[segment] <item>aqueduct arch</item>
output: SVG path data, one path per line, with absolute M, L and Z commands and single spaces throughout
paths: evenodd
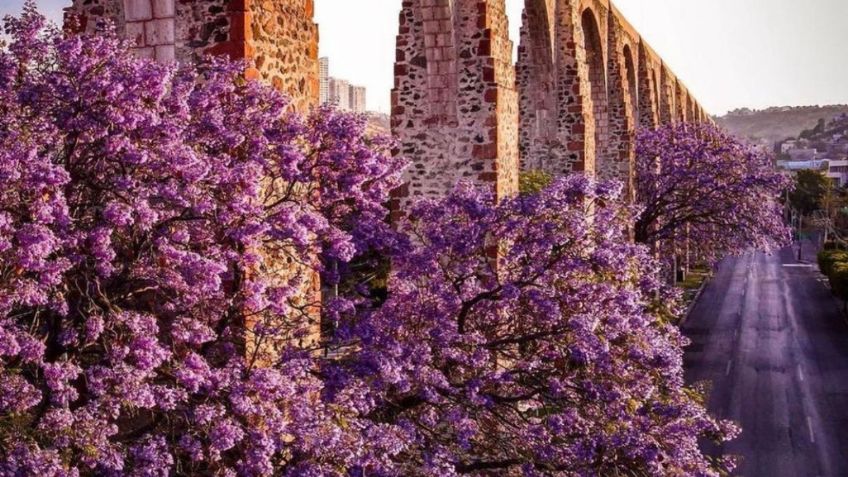
M 556 174 L 578 171 L 628 181 L 633 173 L 633 129 L 678 121 L 710 121 L 699 104 L 656 53 L 649 47 L 609 0 L 525 0 L 517 65 L 513 65 L 504 0 L 402 0 L 395 66 L 395 86 L 392 93 L 392 129 L 400 144 L 397 152 L 412 161 L 404 185 L 396 195 L 398 207 L 415 198 L 440 196 L 461 179 L 490 186 L 498 198 L 516 193 L 519 168 L 544 170 Z M 133 42 L 135 53 L 162 61 L 190 61 L 204 54 L 226 54 L 233 58 L 252 60 L 256 66 L 245 71 L 245 76 L 263 79 L 293 97 L 294 108 L 305 111 L 318 102 L 317 28 L 314 18 L 313 0 L 69 0 L 68 13 L 80 16 L 82 28 L 93 32 L 105 17 L 113 21 L 118 32 Z
M 624 183 L 627 196 L 633 193 L 633 179 L 635 168 L 635 154 L 634 139 L 637 113 L 635 109 L 638 104 L 638 94 L 631 46 L 637 38 L 632 29 L 614 10 L 610 9 L 608 13 L 608 45 L 609 58 L 607 64 L 608 77 L 607 94 L 609 106 L 607 120 L 609 135 L 606 154 L 600 155 L 602 163 L 597 170 L 597 176 L 602 179 L 616 179 Z
M 587 7 L 581 12 L 581 26 L 583 34 L 583 45 L 586 57 L 587 79 L 592 108 L 594 131 L 593 152 L 595 160 L 595 170 L 596 174 L 602 171 L 605 173 L 609 167 L 611 153 L 609 141 L 609 108 L 605 54 L 605 49 L 601 39 L 600 24 L 591 8 Z
M 499 198 L 514 192 L 515 174 L 509 167 L 563 174 L 576 171 L 631 183 L 635 172 L 634 132 L 637 127 L 654 127 L 663 123 L 696 120 L 698 105 L 660 57 L 643 40 L 609 0 L 525 0 L 513 88 L 509 82 L 511 54 L 505 26 L 504 0 L 403 0 L 393 96 L 393 131 L 401 142 L 400 152 L 414 163 L 400 194 L 401 203 L 410 198 L 441 195 L 459 179 L 491 184 Z M 432 113 L 433 104 L 454 108 L 452 101 L 444 98 L 457 88 L 457 108 L 473 104 L 472 109 L 454 123 L 440 118 L 440 106 Z M 451 72 L 450 66 L 434 66 L 434 61 L 451 63 L 449 51 L 441 49 L 449 44 L 451 27 L 459 53 L 456 61 L 457 85 L 443 78 L 443 71 Z M 467 34 L 455 25 L 476 17 L 477 36 Z M 485 92 L 474 91 L 470 83 L 463 83 L 462 76 L 482 78 Z M 440 90 L 436 94 L 428 79 L 437 74 Z M 517 110 L 516 129 L 507 125 L 514 120 L 513 110 Z
M 634 122 L 638 121 L 639 113 L 639 94 L 637 90 L 638 86 L 636 68 L 633 54 L 629 43 L 624 45 L 622 53 L 624 64 L 624 75 L 627 81 L 627 90 L 630 101 L 630 115 Z

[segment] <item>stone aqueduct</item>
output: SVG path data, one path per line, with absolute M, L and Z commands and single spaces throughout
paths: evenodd
M 392 128 L 401 143 L 401 153 L 412 161 L 407 183 L 400 192 L 400 201 L 441 194 L 460 179 L 491 185 L 499 198 L 515 193 L 520 170 L 540 170 L 555 174 L 582 171 L 604 178 L 616 178 L 631 184 L 634 165 L 634 130 L 639 126 L 654 127 L 661 123 L 709 121 L 702 107 L 609 0 L 525 0 L 517 64 L 513 66 L 511 41 L 508 34 L 504 0 L 403 0 L 392 99 Z
M 709 121 L 701 105 L 609 0 L 525 0 L 517 63 L 513 61 L 504 0 L 402 0 L 392 96 L 392 129 L 400 144 L 398 152 L 411 160 L 406 183 L 396 194 L 397 206 L 402 208 L 407 200 L 441 195 L 461 179 L 491 186 L 500 198 L 516 192 L 520 170 L 540 170 L 558 174 L 576 171 L 632 182 L 634 164 L 633 135 L 635 127 L 677 122 Z M 94 32 L 105 18 L 111 19 L 139 55 L 163 61 L 189 61 L 204 54 L 226 54 L 235 59 L 252 60 L 244 75 L 263 79 L 292 96 L 294 107 L 304 111 L 318 102 L 318 26 L 313 22 L 314 0 L 74 0 L 66 11 L 70 27 Z

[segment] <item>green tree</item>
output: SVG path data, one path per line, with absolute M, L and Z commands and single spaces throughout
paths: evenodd
M 838 250 L 824 250 L 818 253 L 817 257 L 820 270 L 824 275 L 829 276 L 833 273 L 834 267 L 838 264 L 843 264 L 848 261 L 848 251 Z
M 842 300 L 843 304 L 843 310 L 848 312 L 848 263 L 838 262 L 833 265 L 831 272 L 828 277 L 832 290 L 835 296 Z
M 807 215 L 820 208 L 821 202 L 831 187 L 831 182 L 821 171 L 807 170 L 800 170 L 795 179 L 795 186 L 789 195 L 789 200 L 791 207 Z
M 529 170 L 521 173 L 519 177 L 519 189 L 522 194 L 532 194 L 540 192 L 551 184 L 553 180 L 553 176 L 546 172 L 538 170 Z

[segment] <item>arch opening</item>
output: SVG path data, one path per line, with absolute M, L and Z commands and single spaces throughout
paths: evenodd
M 590 93 L 593 105 L 593 112 L 595 127 L 594 139 L 595 143 L 594 155 L 596 163 L 596 171 L 603 170 L 607 151 L 608 119 L 607 115 L 608 103 L 604 57 L 599 26 L 594 14 L 588 7 L 583 11 L 581 22 L 584 39 L 584 46 L 588 71 Z
M 555 83 L 556 79 L 553 55 L 553 43 L 550 16 L 545 0 L 527 0 L 523 11 L 516 71 L 519 88 L 519 145 L 521 165 L 524 170 L 547 170 L 555 160 L 547 149 L 556 139 L 556 106 Z
M 631 109 L 631 117 L 634 124 L 638 124 L 638 113 L 639 109 L 638 104 L 638 93 L 636 69 L 635 69 L 632 52 L 629 45 L 625 45 L 623 49 L 625 71 L 625 75 L 628 83 L 627 93 L 629 97 Z

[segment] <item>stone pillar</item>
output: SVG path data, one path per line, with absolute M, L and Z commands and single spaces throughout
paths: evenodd
M 462 180 L 488 186 L 498 199 L 517 193 L 518 178 L 518 102 L 512 58 L 512 43 L 509 39 L 504 0 L 403 0 L 397 44 L 394 88 L 392 92 L 392 130 L 399 143 L 397 152 L 412 162 L 405 176 L 405 183 L 395 194 L 393 210 L 398 213 L 418 198 L 442 196 Z
M 609 99 L 609 152 L 603 168 L 599 167 L 597 172 L 599 179 L 612 179 L 620 181 L 625 185 L 625 197 L 632 197 L 635 166 L 635 130 L 633 112 L 633 104 L 636 100 L 631 87 L 631 80 L 635 81 L 631 56 L 628 63 L 624 50 L 631 51 L 625 40 L 625 32 L 622 26 L 611 14 L 608 25 L 609 79 L 608 85 Z
M 80 31 L 95 32 L 108 20 L 114 23 L 117 33 L 131 41 L 133 50 L 137 55 L 162 62 L 179 61 L 193 61 L 206 54 L 224 54 L 235 60 L 248 60 L 251 65 L 244 73 L 247 78 L 262 78 L 289 96 L 295 109 L 305 111 L 318 104 L 318 31 L 313 19 L 314 11 L 313 0 L 200 0 L 188 1 L 166 0 L 73 0 L 72 5 L 66 9 L 66 24 Z
M 688 99 L 688 94 L 686 90 L 678 80 L 676 83 L 676 115 L 679 121 L 685 123 L 690 121 L 687 105 Z
M 640 41 L 638 49 L 639 64 L 638 68 L 639 114 L 638 123 L 639 127 L 653 129 L 659 125 L 659 108 L 658 103 L 659 99 L 658 95 L 659 87 L 656 72 L 656 66 L 653 57 L 648 51 L 644 43 Z
M 660 65 L 660 87 L 659 118 L 661 124 L 668 124 L 676 122 L 674 100 L 675 96 L 674 91 L 674 79 L 668 70 L 664 65 Z
M 579 2 L 569 0 L 528 0 L 525 5 L 518 62 L 516 67 L 520 101 L 520 138 L 521 166 L 523 170 L 539 170 L 558 175 L 576 172 L 595 173 L 595 119 Z

